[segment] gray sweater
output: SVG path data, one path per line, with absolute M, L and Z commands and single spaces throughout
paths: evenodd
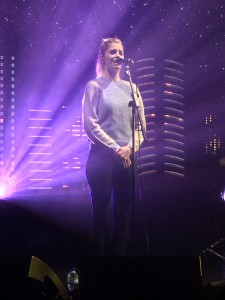
M 128 81 L 121 80 L 117 81 L 110 80 L 103 77 L 100 77 L 87 83 L 82 103 L 83 109 L 83 119 L 84 129 L 88 137 L 92 143 L 101 143 L 114 150 L 114 151 L 120 146 L 128 146 L 133 147 L 132 138 L 132 108 L 128 105 L 132 99 L 130 84 Z M 144 112 L 143 102 L 140 94 L 134 96 L 135 97 L 138 108 L 144 127 L 146 127 Z M 143 141 L 143 137 L 141 133 L 138 134 L 138 126 L 137 126 L 135 137 L 135 150 L 138 150 L 139 144 Z M 134 86 L 134 90 L 136 91 L 136 86 Z

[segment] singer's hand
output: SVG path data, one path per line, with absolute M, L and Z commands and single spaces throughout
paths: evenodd
M 127 146 L 122 146 L 124 147 L 120 147 L 116 150 L 116 154 L 120 156 L 121 158 L 126 159 L 130 158 L 130 156 L 132 152 L 132 151 L 131 147 Z
M 124 147 L 121 147 L 116 150 L 116 154 L 120 156 L 122 159 L 122 161 L 124 168 L 128 168 L 131 164 L 130 156 L 132 152 L 132 151 L 131 147 L 127 146 L 122 146 Z
M 127 168 L 131 166 L 131 161 L 129 157 L 128 159 L 124 159 L 123 162 L 124 169 L 125 168 Z

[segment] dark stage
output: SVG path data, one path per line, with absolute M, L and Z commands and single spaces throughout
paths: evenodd
M 3 276 L 5 281 L 11 280 L 13 269 L 17 277 L 22 276 L 18 273 L 17 263 L 25 270 L 27 266 L 27 259 L 33 256 L 45 263 L 59 278 L 62 285 L 66 288 L 66 280 L 68 272 L 74 267 L 84 276 L 83 289 L 90 290 L 96 280 L 96 286 L 102 284 L 104 288 L 98 298 L 103 297 L 110 286 L 110 282 L 116 278 L 115 285 L 115 292 L 121 290 L 120 281 L 125 280 L 129 293 L 123 299 L 148 299 L 144 297 L 152 292 L 152 299 L 164 299 L 164 290 L 172 287 L 171 292 L 175 289 L 177 280 L 182 278 L 182 291 L 186 297 L 178 299 L 192 299 L 190 295 L 184 292 L 188 284 L 191 289 L 199 288 L 199 280 L 201 280 L 201 299 L 222 299 L 223 291 L 223 282 L 225 278 L 225 262 L 223 258 L 223 240 L 211 247 L 215 232 L 206 232 L 201 228 L 209 219 L 205 220 L 200 211 L 195 209 L 195 217 L 198 221 L 193 222 L 194 214 L 186 208 L 183 216 L 179 206 L 173 205 L 173 215 L 169 212 L 166 204 L 161 204 L 157 213 L 160 218 L 160 222 L 154 221 L 154 214 L 149 211 L 146 215 L 153 220 L 151 229 L 144 230 L 144 222 L 141 217 L 142 209 L 137 205 L 137 219 L 135 231 L 135 241 L 131 241 L 126 258 L 108 256 L 101 258 L 92 257 L 90 252 L 89 231 L 91 216 L 89 194 L 85 192 L 76 199 L 71 196 L 55 198 L 51 196 L 44 198 L 20 200 L 9 199 L 0 202 L 1 250 L 1 262 L 4 272 Z M 74 299 L 81 299 L 77 290 L 70 296 Z M 155 294 L 154 287 L 160 290 L 162 294 Z M 139 287 L 133 290 L 134 285 L 133 278 Z M 143 297 L 136 295 L 140 292 L 139 288 L 143 291 Z M 85 294 L 84 299 L 89 299 L 90 292 Z M 144 289 L 149 285 L 153 285 L 151 290 Z M 200 255 L 201 261 L 201 266 L 197 264 Z M 97 287 L 92 292 L 98 295 Z M 155 213 L 158 207 L 154 203 Z M 167 208 L 167 216 L 169 220 L 164 216 Z M 185 215 L 188 220 L 183 220 Z M 179 217 L 176 210 L 180 212 Z M 166 299 L 177 299 L 173 297 Z M 131 293 L 136 294 L 135 298 Z M 182 205 L 186 205 L 183 200 Z

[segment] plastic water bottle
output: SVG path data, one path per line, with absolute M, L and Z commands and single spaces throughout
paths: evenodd
M 67 276 L 67 287 L 70 294 L 74 292 L 75 290 L 79 289 L 79 277 L 78 273 L 75 268 L 72 268 L 69 272 Z

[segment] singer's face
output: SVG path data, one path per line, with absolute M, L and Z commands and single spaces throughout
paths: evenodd
M 122 62 L 118 62 L 114 61 L 114 59 L 119 58 L 124 58 L 124 54 L 123 45 L 120 43 L 111 43 L 106 50 L 103 59 L 105 67 L 109 72 L 114 71 L 120 71 L 122 66 Z

